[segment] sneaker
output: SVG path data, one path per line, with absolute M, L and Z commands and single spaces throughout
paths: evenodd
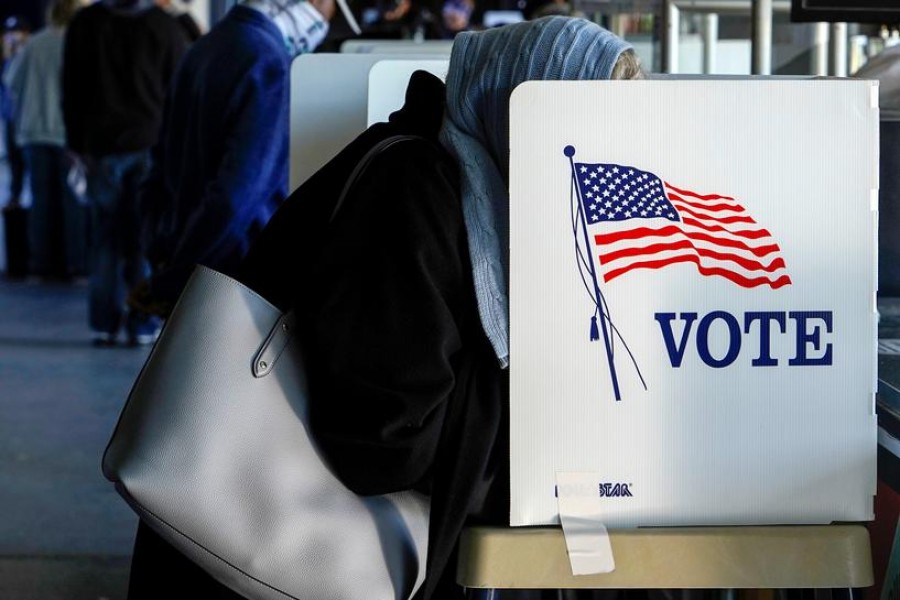
M 94 332 L 92 336 L 92 346 L 100 348 L 108 348 L 116 345 L 116 339 L 114 334 L 103 332 Z

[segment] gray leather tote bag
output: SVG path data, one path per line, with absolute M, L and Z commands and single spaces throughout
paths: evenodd
M 238 282 L 203 266 L 196 268 L 132 390 L 103 458 L 103 472 L 139 516 L 167 541 L 228 587 L 251 599 L 404 600 L 413 595 L 425 578 L 429 509 L 429 498 L 412 491 L 360 498 L 340 483 L 323 461 L 308 431 L 308 404 L 301 350 L 292 338 L 293 319 Z
M 307 430 L 307 401 L 300 349 L 291 337 L 293 320 L 246 287 L 215 271 L 198 266 L 134 386 L 103 459 L 103 472 L 142 519 L 166 540 L 228 587 L 252 599 L 382 600 L 409 598 L 424 580 L 429 516 L 429 499 L 413 491 L 373 497 L 359 497 L 342 485 L 323 462 Z

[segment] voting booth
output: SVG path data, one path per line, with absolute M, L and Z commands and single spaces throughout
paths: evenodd
M 446 75 L 448 60 L 432 55 L 420 55 L 397 53 L 388 54 L 367 53 L 353 54 L 304 54 L 293 61 L 291 70 L 290 119 L 290 158 L 289 185 L 291 190 L 296 189 L 374 122 L 387 119 L 390 113 L 402 106 L 409 77 L 417 69 L 426 70 L 443 79 Z
M 808 524 L 871 520 L 876 481 L 876 295 L 878 164 L 877 84 L 868 81 L 751 79 L 662 81 L 528 82 L 515 89 L 511 100 L 510 137 L 511 526 L 559 524 L 561 500 L 575 498 L 577 517 L 618 529 L 645 526 Z

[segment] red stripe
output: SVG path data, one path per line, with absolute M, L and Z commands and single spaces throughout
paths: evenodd
M 762 257 L 772 253 L 781 251 L 777 244 L 769 244 L 757 247 L 753 247 L 738 240 L 719 238 L 699 232 L 684 232 L 689 239 L 696 240 L 701 240 L 721 246 L 739 249 L 747 251 L 758 257 Z
M 719 231 L 726 232 L 739 237 L 744 237 L 750 239 L 760 239 L 764 237 L 772 237 L 769 231 L 765 229 L 753 230 L 730 230 L 718 225 L 709 225 L 692 218 L 684 218 L 682 222 L 686 225 L 689 225 L 711 231 Z
M 669 194 L 668 196 L 670 200 L 684 203 L 688 206 L 712 212 L 721 212 L 725 211 L 734 212 L 745 212 L 745 209 L 741 206 L 737 204 L 703 204 L 690 201 L 675 194 Z
M 781 257 L 776 258 L 767 265 L 738 255 L 718 252 L 702 248 L 697 248 L 687 240 L 683 240 L 669 244 L 654 244 L 644 247 L 630 248 L 602 254 L 599 257 L 602 265 L 606 265 L 617 260 L 638 256 L 655 254 L 660 252 L 684 249 L 692 250 L 702 257 L 734 263 L 749 271 L 762 271 L 770 273 L 787 267 Z
M 678 205 L 678 203 L 673 203 L 679 213 L 686 213 L 699 218 L 722 223 L 742 223 L 757 224 L 752 218 L 753 217 L 747 216 L 718 217 L 713 215 L 708 215 L 694 211 L 682 205 Z
M 678 188 L 669 183 L 664 181 L 665 186 L 680 194 L 687 195 L 702 200 L 719 200 L 723 199 L 728 200 L 734 200 L 733 197 L 718 195 L 717 194 L 701 195 L 688 190 Z
M 681 234 L 691 240 L 702 240 L 720 246 L 738 249 L 749 252 L 758 257 L 762 257 L 780 250 L 777 244 L 769 244 L 757 247 L 753 247 L 738 240 L 717 237 L 699 232 L 686 232 L 673 225 L 663 227 L 659 229 L 639 228 L 618 232 L 603 234 L 596 234 L 594 238 L 596 245 L 603 246 L 625 240 L 639 239 L 650 236 L 669 236 Z
M 644 227 L 603 234 L 597 234 L 594 236 L 595 242 L 598 246 L 609 244 L 624 240 L 634 239 L 638 239 L 649 236 L 667 236 L 683 234 L 682 230 L 675 226 L 671 225 L 656 229 L 648 228 Z
M 776 290 L 792 283 L 790 278 L 786 275 L 782 275 L 773 280 L 767 277 L 748 278 L 729 270 L 717 267 L 705 267 L 701 265 L 699 257 L 692 255 L 686 255 L 663 260 L 638 262 L 622 268 L 610 271 L 604 274 L 604 281 L 608 282 L 629 271 L 642 268 L 651 269 L 659 269 L 675 263 L 693 263 L 701 274 L 705 276 L 721 276 L 742 287 L 750 288 L 767 285 Z

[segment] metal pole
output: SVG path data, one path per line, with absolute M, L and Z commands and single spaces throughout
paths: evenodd
M 704 16 L 703 41 L 703 74 L 713 74 L 716 70 L 716 62 L 719 18 L 717 14 L 709 13 Z
M 828 69 L 829 61 L 828 59 L 830 32 L 829 24 L 824 22 L 814 23 L 814 38 L 812 52 L 812 70 L 814 75 L 821 76 L 828 76 Z
M 663 8 L 662 48 L 663 54 L 662 58 L 663 66 L 663 72 L 671 74 L 678 73 L 680 33 L 680 12 L 674 0 L 665 0 Z
M 752 41 L 751 74 L 771 75 L 771 58 L 773 13 L 772 0 L 754 0 L 752 4 Z
M 847 77 L 848 54 L 847 49 L 847 23 L 831 23 L 830 50 L 830 63 L 829 74 L 833 76 L 842 77 Z

